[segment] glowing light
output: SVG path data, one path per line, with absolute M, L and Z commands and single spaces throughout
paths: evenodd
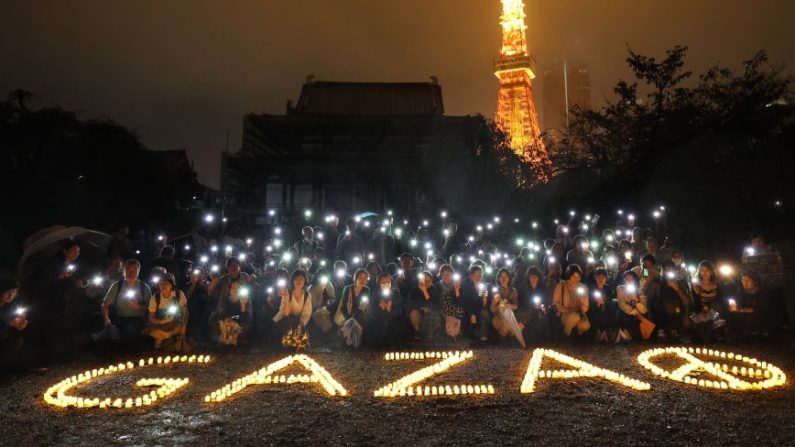
M 104 281 L 103 277 L 99 275 L 97 275 L 92 279 L 92 283 L 96 286 L 97 286 L 101 285 Z
M 86 371 L 67 378 L 48 388 L 43 395 L 44 402 L 50 405 L 62 408 L 99 408 L 103 409 L 120 408 L 130 408 L 154 405 L 159 399 L 165 398 L 188 385 L 190 379 L 184 378 L 179 379 L 171 378 L 153 378 L 141 379 L 136 382 L 137 387 L 147 387 L 158 386 L 159 388 L 141 396 L 125 398 L 96 397 L 92 398 L 74 396 L 67 394 L 71 389 L 88 383 L 98 378 L 136 369 L 156 365 L 184 363 L 210 363 L 210 356 L 200 355 L 183 356 L 176 355 L 172 357 L 140 359 L 137 363 L 129 362 Z
M 438 362 L 408 374 L 374 391 L 374 397 L 388 398 L 403 397 L 459 396 L 468 395 L 494 394 L 495 390 L 492 385 L 477 385 L 465 384 L 457 385 L 413 386 L 432 377 L 443 373 L 452 367 L 460 364 L 473 357 L 472 351 L 457 352 L 395 352 L 385 354 L 385 360 L 390 361 L 413 360 L 442 359 Z
M 214 216 L 211 214 L 207 214 L 204 219 L 206 223 L 212 223 L 214 220 Z
M 733 268 L 729 265 L 724 264 L 719 267 L 719 273 L 724 276 L 729 276 L 733 274 Z
M 637 359 L 640 364 L 656 376 L 696 386 L 724 390 L 760 390 L 783 386 L 786 382 L 786 376 L 782 370 L 774 365 L 738 354 L 725 352 L 704 348 L 681 347 L 652 348 L 639 354 Z M 662 356 L 675 356 L 688 362 L 672 371 L 666 370 L 656 365 L 652 360 Z M 715 363 L 705 361 L 696 356 L 716 357 L 721 362 L 732 361 L 736 364 L 732 366 L 726 363 Z M 706 380 L 701 373 L 707 373 L 719 380 Z M 738 368 L 737 363 L 748 365 Z
M 216 403 L 222 402 L 252 385 L 275 384 L 312 383 L 319 383 L 327 394 L 333 396 L 347 396 L 347 390 L 335 380 L 330 373 L 323 368 L 314 360 L 303 354 L 298 354 L 283 358 L 217 389 L 204 397 L 204 402 L 208 403 L 212 402 Z M 310 375 L 290 376 L 274 376 L 277 372 L 294 364 L 297 363 L 310 372 Z
M 594 365 L 549 349 L 536 348 L 528 365 L 525 376 L 520 388 L 522 394 L 534 393 L 538 379 L 558 379 L 569 380 L 581 378 L 601 378 L 638 391 L 645 391 L 651 388 L 650 384 L 639 380 L 630 378 L 616 372 L 598 367 Z M 545 357 L 575 368 L 574 370 L 540 370 Z

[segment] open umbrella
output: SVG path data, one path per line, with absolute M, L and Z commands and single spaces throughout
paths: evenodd
M 30 277 L 42 265 L 58 253 L 67 241 L 76 241 L 80 246 L 82 259 L 101 261 L 105 257 L 111 236 L 105 233 L 80 227 L 53 226 L 39 231 L 27 238 L 23 245 L 23 254 L 18 267 L 18 278 L 21 282 Z

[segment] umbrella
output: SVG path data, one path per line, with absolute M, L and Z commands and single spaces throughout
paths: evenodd
M 41 265 L 54 256 L 62 249 L 64 243 L 69 240 L 77 242 L 81 248 L 81 259 L 94 259 L 101 261 L 105 257 L 111 236 L 105 233 L 80 227 L 53 226 L 39 231 L 26 239 L 23 245 L 23 254 L 18 267 L 18 277 L 21 282 L 31 276 Z
M 513 334 L 523 348 L 527 346 L 526 345 L 522 331 L 515 317 L 513 310 L 508 307 L 509 306 L 501 305 L 497 307 L 497 311 L 505 324 L 509 330 L 509 332 Z

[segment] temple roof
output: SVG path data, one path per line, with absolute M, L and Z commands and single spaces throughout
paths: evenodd
M 331 115 L 406 115 L 443 114 L 444 110 L 440 85 L 434 82 L 428 83 L 369 83 L 310 81 L 304 84 L 297 104 L 293 107 L 288 107 L 288 113 Z

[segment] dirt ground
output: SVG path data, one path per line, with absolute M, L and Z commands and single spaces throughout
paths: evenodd
M 202 398 L 211 391 L 290 353 L 283 350 L 253 354 L 220 354 L 208 365 L 182 365 L 146 368 L 134 372 L 104 377 L 77 389 L 87 396 L 131 396 L 135 380 L 141 377 L 189 377 L 192 383 L 185 389 L 147 409 L 58 409 L 44 404 L 42 394 L 49 386 L 73 374 L 113 363 L 108 359 L 87 358 L 54 368 L 43 375 L 7 376 L 0 378 L 1 445 L 190 445 L 212 443 L 218 445 L 426 445 L 443 444 L 474 445 L 528 445 L 537 441 L 549 445 L 793 445 L 795 432 L 795 391 L 792 384 L 795 360 L 786 346 L 765 345 L 717 345 L 716 349 L 735 352 L 773 363 L 783 369 L 788 377 L 786 386 L 756 393 L 708 390 L 656 378 L 636 363 L 635 356 L 646 348 L 664 345 L 546 345 L 569 355 L 650 383 L 653 389 L 644 392 L 632 391 L 600 379 L 540 380 L 534 394 L 522 395 L 519 390 L 532 350 L 499 347 L 474 350 L 474 358 L 425 383 L 429 385 L 445 383 L 491 383 L 496 389 L 495 395 L 481 396 L 383 399 L 372 397 L 374 390 L 432 361 L 384 362 L 383 353 L 342 351 L 308 353 L 348 390 L 348 397 L 328 397 L 317 384 L 267 385 L 250 387 L 221 404 L 206 404 Z M 284 370 L 285 374 L 302 373 L 300 365 Z M 563 368 L 547 359 L 543 368 Z

